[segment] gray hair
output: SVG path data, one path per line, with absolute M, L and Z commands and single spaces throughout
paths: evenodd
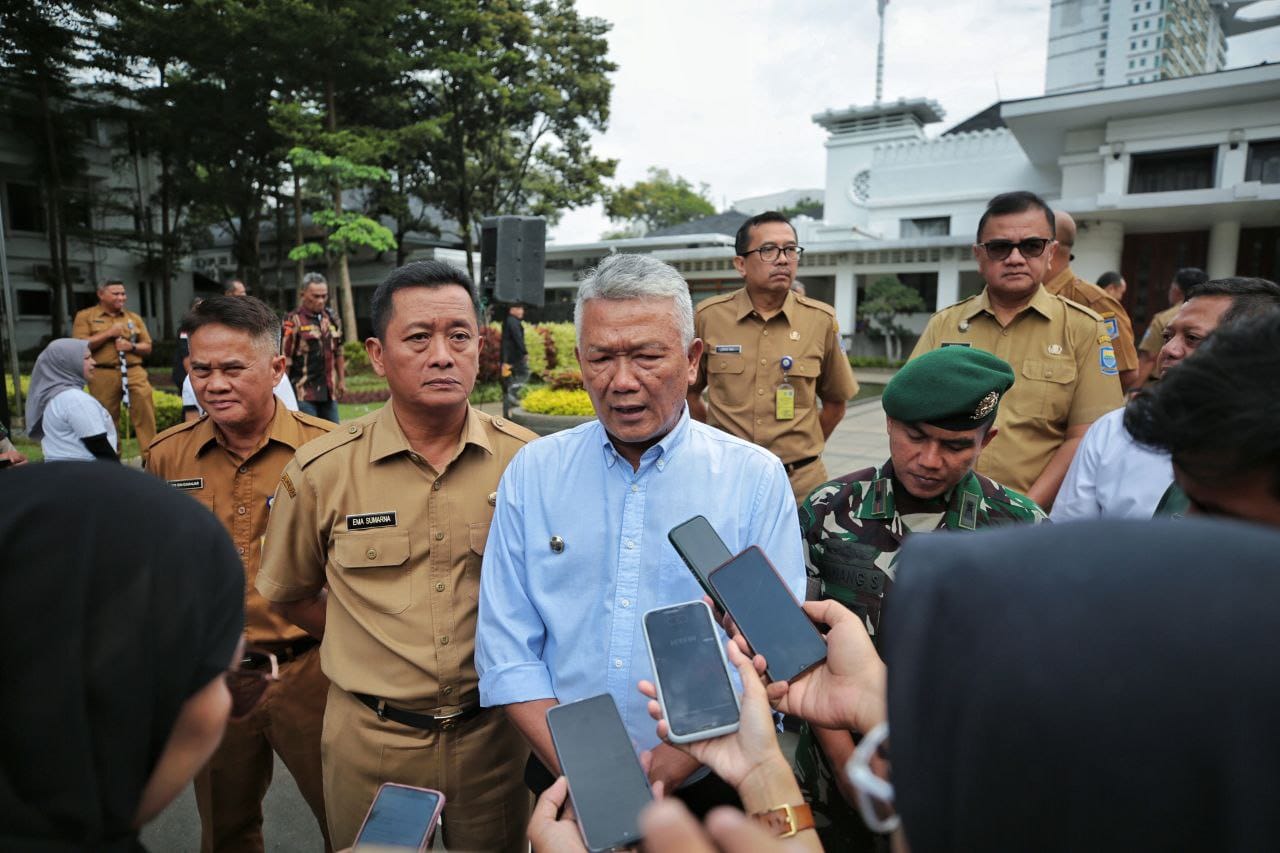
M 305 291 L 311 284 L 323 284 L 327 285 L 327 279 L 323 274 L 316 272 L 309 272 L 303 276 L 300 290 Z
M 645 254 L 613 254 L 601 261 L 597 267 L 588 271 L 580 283 L 574 311 L 575 329 L 578 339 L 582 339 L 582 321 L 585 303 L 593 299 L 618 300 L 653 299 L 673 299 L 673 314 L 685 351 L 690 347 L 694 339 L 694 313 L 688 285 L 676 269 L 664 262 Z

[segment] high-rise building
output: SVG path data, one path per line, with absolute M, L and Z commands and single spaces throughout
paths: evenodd
M 1046 95 L 1154 81 L 1217 71 L 1226 67 L 1228 36 L 1280 25 L 1280 15 L 1274 14 L 1249 19 L 1237 17 L 1238 11 L 1252 4 L 1252 0 L 1052 0 L 1045 85 Z

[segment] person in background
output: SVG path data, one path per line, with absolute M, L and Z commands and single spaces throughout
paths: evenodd
M 180 325 L 177 331 L 177 337 L 171 374 L 171 380 L 174 388 L 183 389 L 189 372 L 189 344 L 187 331 Z M 204 297 L 196 297 L 193 301 L 191 306 L 192 310 L 202 301 Z M 186 412 L 184 400 L 184 416 Z
M 28 459 L 25 455 L 16 449 L 10 438 L 10 417 L 7 393 L 0 396 L 0 468 L 27 463 Z
M 305 275 L 299 297 L 299 306 L 284 317 L 282 350 L 287 361 L 288 374 L 302 412 L 339 423 L 338 399 L 345 395 L 345 362 L 340 324 L 328 306 L 329 293 L 325 276 L 313 272 Z
M 1147 383 L 1159 381 L 1164 369 L 1158 360 L 1165 339 L 1164 330 L 1177 314 L 1183 303 L 1186 292 L 1208 280 L 1207 274 L 1199 268 L 1188 267 L 1178 269 L 1169 285 L 1167 296 L 1169 307 L 1157 313 L 1151 320 L 1139 344 L 1139 372 L 1130 390 L 1135 390 Z
M 525 306 L 520 303 L 514 303 L 509 306 L 507 315 L 504 319 L 501 334 L 501 375 L 504 388 L 503 405 L 503 416 L 509 417 L 510 409 L 519 405 L 519 391 L 529 380 L 529 365 L 522 321 L 525 313 Z
M 6 651 L 0 681 L 5 717 L 0 734 L 0 849 L 16 851 L 141 851 L 139 828 L 158 815 L 186 786 L 215 751 L 229 715 L 248 711 L 261 673 L 224 674 L 241 660 L 244 577 L 239 559 L 225 531 L 210 513 L 153 478 L 123 466 L 55 462 L 0 471 L 6 511 L 0 515 L 0 646 Z
M 1118 272 L 1110 271 L 1106 271 L 1098 279 L 1096 284 L 1105 291 L 1118 303 L 1123 304 L 1123 298 L 1127 290 L 1127 283 Z
M 227 281 L 224 287 L 223 296 L 246 296 L 248 292 L 244 283 L 242 280 L 233 278 Z
M 85 383 L 91 382 L 97 368 L 87 342 L 79 339 L 65 338 L 52 341 L 40 354 L 32 371 L 26 403 L 26 420 L 29 436 L 40 440 L 45 460 L 90 461 L 96 459 L 118 462 L 117 432 L 110 415 L 101 403 L 83 390 Z
M 119 424 L 124 391 L 121 362 L 126 364 L 129 396 L 129 415 L 140 448 L 146 449 L 156 434 L 156 425 L 152 389 L 142 360 L 152 351 L 152 338 L 139 314 L 126 310 L 127 292 L 122 281 L 108 279 L 97 288 L 98 304 L 78 312 L 74 319 L 72 337 L 87 340 L 97 368 L 89 383 L 89 393 L 106 408 L 114 424 Z

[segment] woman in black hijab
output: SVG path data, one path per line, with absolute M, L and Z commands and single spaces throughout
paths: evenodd
M 0 518 L 0 811 L 0 850 L 140 850 L 137 831 L 184 787 L 217 745 L 232 704 L 223 675 L 236 656 L 243 623 L 243 570 L 223 526 L 199 504 L 140 472 L 101 463 L 52 463 L 0 471 L 0 491 L 6 498 Z

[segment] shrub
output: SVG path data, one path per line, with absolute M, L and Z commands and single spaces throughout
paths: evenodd
M 850 355 L 848 359 L 852 367 L 896 369 L 906 363 L 904 360 L 893 360 L 880 356 L 860 356 Z
M 559 354 L 554 340 L 549 330 L 545 326 L 541 326 L 536 327 L 539 334 L 542 339 L 545 354 L 546 366 L 546 372 L 549 373 L 559 367 Z
M 552 415 L 591 416 L 595 414 L 586 390 L 569 390 L 541 387 L 531 391 L 524 396 L 521 405 L 524 410 L 530 413 Z
M 546 348 L 544 339 L 537 327 L 523 323 L 524 339 L 527 352 L 529 370 L 532 374 L 543 377 L 548 369 Z
M 542 328 L 549 332 L 557 354 L 557 367 L 561 369 L 572 368 L 576 363 L 574 356 L 574 350 L 576 346 L 576 336 L 573 322 L 543 323 Z
M 347 372 L 358 372 L 367 371 L 370 367 L 369 357 L 362 341 L 348 341 L 343 344 L 343 352 Z
M 477 382 L 482 383 L 500 382 L 501 377 L 501 330 L 499 325 L 495 323 L 481 327 L 481 334 L 484 340 L 484 344 L 480 352 Z
M 157 433 L 182 422 L 182 401 L 180 396 L 153 389 L 153 400 L 155 411 Z M 127 416 L 122 408 L 121 416 L 124 420 Z
M 580 370 L 572 368 L 550 371 L 545 378 L 546 383 L 553 389 L 566 390 L 578 390 L 584 388 L 583 380 Z
M 477 382 L 470 395 L 469 402 L 473 405 L 477 405 L 488 403 L 501 402 L 503 393 L 500 383 L 494 382 Z

